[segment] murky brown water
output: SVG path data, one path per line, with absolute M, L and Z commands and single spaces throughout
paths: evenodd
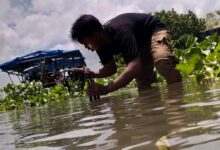
M 164 150 L 168 149 L 185 150 L 215 150 L 219 149 L 220 143 L 220 85 L 206 85 L 200 86 L 196 84 L 189 83 L 182 86 L 178 85 L 173 85 L 168 89 L 164 86 L 157 87 L 138 95 L 136 89 L 129 90 L 119 93 L 114 96 L 103 97 L 100 101 L 90 103 L 88 98 L 76 99 L 48 105 L 38 108 L 30 108 L 25 110 L 8 112 L 0 114 L 0 149 L 4 150 L 17 149 L 21 149 L 48 150 L 53 149 L 82 150 L 105 150 L 109 149 L 116 150 Z

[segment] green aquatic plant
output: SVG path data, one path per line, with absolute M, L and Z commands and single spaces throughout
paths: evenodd
M 29 82 L 21 83 L 17 85 L 11 84 L 9 84 L 3 88 L 2 92 L 3 92 L 5 96 L 1 98 L 0 103 L 0 111 L 10 110 L 15 109 L 21 109 L 28 106 L 38 106 L 43 104 L 52 102 L 57 101 L 65 100 L 79 96 L 80 94 L 79 92 L 75 94 L 69 94 L 68 88 L 62 84 L 59 84 L 53 87 L 49 88 L 44 88 L 41 82 L 37 82 L 33 81 L 34 82 Z
M 213 35 L 200 42 L 199 43 L 197 38 L 193 36 L 181 37 L 181 43 L 185 40 L 184 44 L 185 43 L 184 47 L 180 49 L 174 48 L 175 55 L 179 58 L 180 62 L 177 66 L 176 68 L 181 72 L 183 76 L 187 78 L 190 77 L 194 77 L 198 83 L 213 81 L 219 80 L 220 74 L 220 37 L 216 34 Z M 180 41 L 174 41 L 177 43 Z

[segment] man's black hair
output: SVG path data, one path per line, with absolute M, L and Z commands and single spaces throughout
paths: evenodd
M 88 36 L 97 31 L 99 31 L 103 29 L 102 25 L 97 18 L 91 15 L 86 14 L 81 16 L 75 21 L 75 22 L 72 27 L 71 32 L 71 36 L 73 41 L 77 41 L 79 42 L 81 38 Z

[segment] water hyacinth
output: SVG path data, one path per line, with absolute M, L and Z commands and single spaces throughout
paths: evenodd
M 219 80 L 220 74 L 220 37 L 216 34 L 213 35 L 200 42 L 199 43 L 197 38 L 192 36 L 188 36 L 185 40 L 185 47 L 182 49 L 178 49 L 174 48 L 175 55 L 179 58 L 180 62 L 177 66 L 176 68 L 180 71 L 185 78 L 193 77 L 199 83 L 204 83 L 204 81 L 215 81 Z
M 41 82 L 37 82 L 33 81 L 34 82 L 27 82 L 21 83 L 17 85 L 11 84 L 9 84 L 1 90 L 1 94 L 5 94 L 5 97 L 1 97 L 0 104 L 0 111 L 10 110 L 15 109 L 19 109 L 23 108 L 27 106 L 38 106 L 47 103 L 64 100 L 76 97 L 76 96 L 80 95 L 80 91 L 76 94 L 70 95 L 67 88 L 61 84 L 55 86 L 50 88 L 44 88 Z

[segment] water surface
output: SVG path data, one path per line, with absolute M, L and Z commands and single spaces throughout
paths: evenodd
M 0 113 L 0 149 L 5 150 L 15 149 L 28 150 L 51 150 L 109 150 L 107 149 L 116 150 L 155 150 L 164 148 L 163 150 L 169 149 L 174 150 L 215 150 L 219 148 L 220 144 L 220 85 L 199 85 L 192 83 L 188 83 L 183 85 L 175 84 L 168 88 L 164 85 L 156 86 L 150 90 L 143 92 L 139 95 L 135 89 L 131 89 L 101 98 L 101 100 L 91 103 L 87 97 L 55 103 L 40 107 L 30 108 L 23 110 Z

